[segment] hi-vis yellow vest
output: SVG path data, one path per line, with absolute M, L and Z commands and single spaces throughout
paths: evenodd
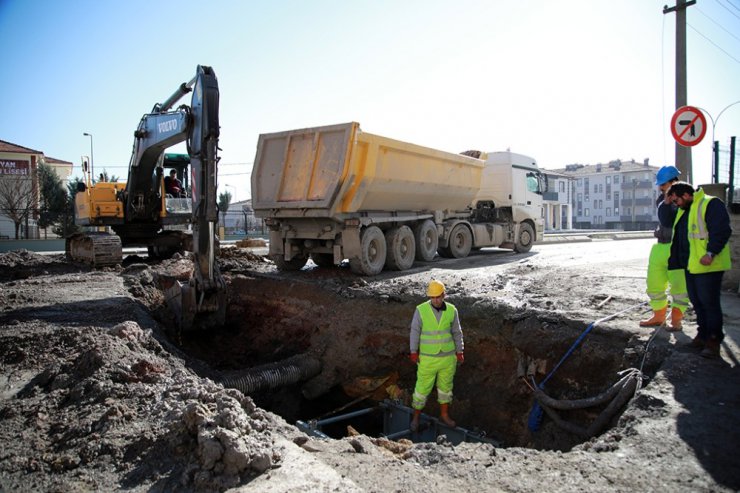
M 715 255 L 711 264 L 707 266 L 701 264 L 700 259 L 707 253 L 708 233 L 705 217 L 708 203 L 716 197 L 706 195 L 702 189 L 698 189 L 693 196 L 693 201 L 688 214 L 687 222 L 690 253 L 688 262 L 687 271 L 693 274 L 698 274 L 729 270 L 731 267 L 731 262 L 729 248 L 729 242 L 723 247 L 722 251 Z M 674 223 L 674 228 L 682 216 L 686 211 L 679 207 Z
M 455 344 L 452 336 L 451 327 L 457 309 L 450 303 L 446 303 L 446 310 L 443 311 L 438 323 L 436 318 L 430 300 L 417 306 L 421 317 L 422 324 L 420 336 L 420 354 L 432 356 L 443 356 L 454 354 L 455 350 Z

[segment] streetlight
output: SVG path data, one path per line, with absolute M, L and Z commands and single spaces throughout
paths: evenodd
M 93 135 L 89 133 L 85 132 L 84 131 L 83 136 L 87 136 L 90 137 L 90 145 L 91 149 L 90 158 L 90 166 L 91 170 L 90 171 L 93 178 L 94 180 L 93 153 Z
M 716 119 L 713 118 L 710 112 L 703 108 L 699 107 L 698 108 L 709 116 L 712 123 L 712 164 L 714 173 L 714 182 L 717 182 L 719 179 L 717 165 L 718 160 L 717 155 L 717 150 L 715 146 L 715 128 L 717 123 L 719 119 L 726 110 L 735 105 L 740 103 L 740 101 L 737 101 L 730 104 L 720 111 Z

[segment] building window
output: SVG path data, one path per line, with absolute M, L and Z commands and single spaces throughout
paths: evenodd
M 617 216 L 619 215 L 619 209 L 620 208 L 616 207 L 614 209 L 614 215 Z
M 619 182 L 619 175 L 615 175 L 613 178 L 613 182 L 614 184 L 618 184 Z
M 559 192 L 564 193 L 565 191 L 565 183 L 564 181 L 560 181 L 559 184 Z
M 577 201 L 580 202 L 582 201 L 582 195 L 583 194 L 579 193 L 577 195 Z
M 590 209 L 588 208 L 587 207 L 584 211 L 584 216 L 589 217 L 590 215 Z
M 580 187 L 582 186 L 582 179 L 578 178 L 580 179 L 577 179 L 577 186 Z
M 607 207 L 609 208 L 606 208 L 606 215 L 607 217 L 611 216 L 611 208 Z
M 599 184 L 598 186 L 599 190 L 599 193 L 603 193 L 603 184 Z
M 603 209 L 603 204 L 602 200 L 599 200 L 598 203 L 599 209 Z
M 596 184 L 594 184 L 594 193 L 597 193 L 598 191 L 598 185 Z
M 609 192 L 607 192 L 606 196 L 606 200 L 611 200 L 611 193 Z
M 606 183 L 607 185 L 611 184 L 611 178 L 612 177 L 608 176 L 606 178 Z

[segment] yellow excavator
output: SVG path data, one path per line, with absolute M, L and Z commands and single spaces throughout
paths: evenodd
M 187 83 L 183 83 L 165 102 L 156 104 L 151 112 L 143 115 L 136 132 L 126 183 L 92 182 L 90 171 L 83 166 L 85 177 L 75 196 L 75 223 L 93 230 L 74 234 L 66 239 L 66 255 L 73 261 L 86 262 L 97 267 L 121 263 L 123 247 L 146 246 L 150 256 L 166 258 L 178 251 L 191 250 L 194 256 L 194 271 L 188 283 L 175 282 L 167 291 L 168 303 L 178 317 L 178 327 L 187 330 L 196 325 L 222 325 L 225 318 L 226 286 L 215 261 L 215 225 L 218 219 L 216 189 L 219 128 L 219 91 L 217 78 L 211 67 L 198 66 L 195 77 Z M 165 171 L 174 171 L 186 195 L 171 196 L 165 186 Z M 186 142 L 188 155 L 168 154 L 165 150 L 181 142 Z M 192 91 L 191 104 L 172 109 L 181 98 Z M 192 226 L 192 232 L 186 231 L 187 224 Z M 196 323 L 196 316 L 203 319 Z

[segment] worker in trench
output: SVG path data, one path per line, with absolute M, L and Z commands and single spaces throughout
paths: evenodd
M 410 427 L 413 432 L 418 430 L 421 413 L 436 381 L 438 400 L 440 407 L 440 421 L 453 428 L 456 424 L 449 416 L 449 406 L 453 396 L 453 382 L 457 365 L 464 362 L 464 348 L 463 335 L 456 307 L 445 300 L 445 285 L 437 280 L 432 280 L 427 287 L 428 300 L 416 307 L 411 324 L 410 335 L 410 360 L 417 365 L 417 379 L 412 401 L 414 412 Z
M 678 268 L 669 269 L 668 261 L 670 254 L 674 220 L 677 214 L 678 207 L 664 197 L 672 184 L 678 181 L 680 172 L 675 166 L 662 166 L 656 174 L 656 185 L 660 193 L 656 201 L 659 222 L 654 232 L 657 241 L 651 248 L 646 279 L 647 285 L 647 293 L 653 313 L 650 318 L 640 321 L 639 325 L 643 327 L 666 326 L 666 330 L 670 332 L 681 331 L 684 314 L 688 307 L 689 301 L 684 269 Z M 668 306 L 667 287 L 671 296 L 670 324 L 666 325 Z

